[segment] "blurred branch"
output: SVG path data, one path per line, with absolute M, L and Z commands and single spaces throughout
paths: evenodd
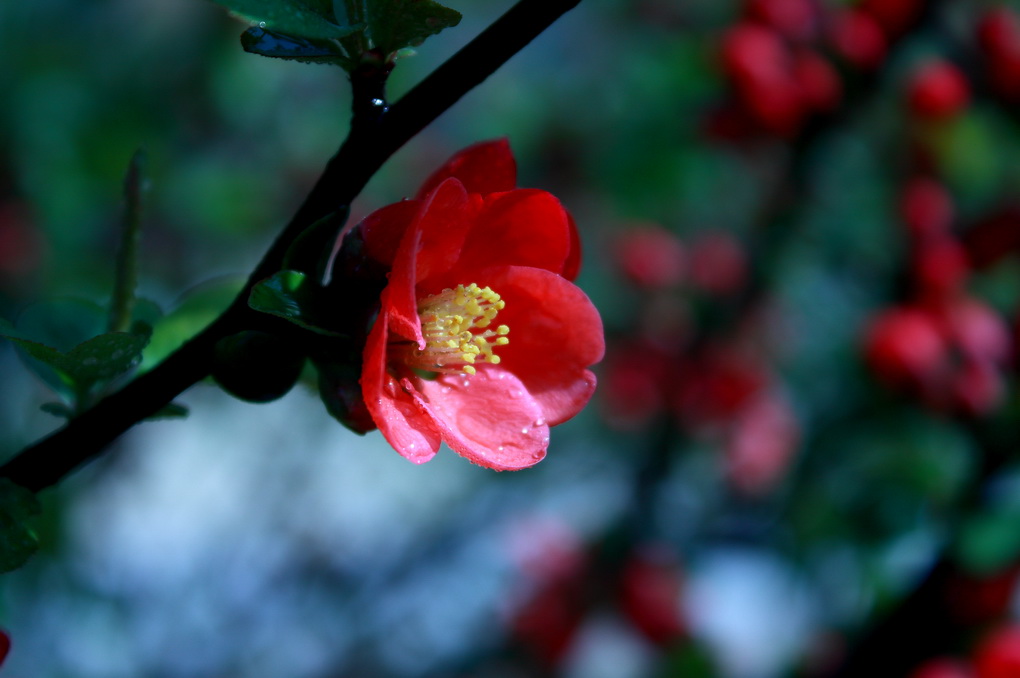
M 36 492 L 55 484 L 80 465 L 99 454 L 122 433 L 171 402 L 173 398 L 211 373 L 215 345 L 220 339 L 262 321 L 246 304 L 251 286 L 279 270 L 288 247 L 309 225 L 350 203 L 380 167 L 399 148 L 535 38 L 564 13 L 576 6 L 581 0 L 522 0 L 390 108 L 378 114 L 379 105 L 364 101 L 360 93 L 377 91 L 355 80 L 354 115 L 348 136 L 327 166 L 305 200 L 252 273 L 244 289 L 220 317 L 155 368 L 108 397 L 49 436 L 27 448 L 0 468 L 0 476 Z M 368 121 L 361 112 L 365 110 L 377 111 Z

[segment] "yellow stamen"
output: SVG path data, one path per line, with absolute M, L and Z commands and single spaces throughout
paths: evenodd
M 418 311 L 426 347 L 422 349 L 412 343 L 402 343 L 391 346 L 391 355 L 411 367 L 425 372 L 476 374 L 476 363 L 500 364 L 500 357 L 492 352 L 494 347 L 508 344 L 509 326 L 501 325 L 489 330 L 499 311 L 505 308 L 505 302 L 490 288 L 472 283 L 466 286 L 460 284 L 454 289 L 447 289 L 418 301 Z

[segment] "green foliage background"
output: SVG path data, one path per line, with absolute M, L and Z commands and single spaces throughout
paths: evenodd
M 903 79 L 919 58 L 947 49 L 942 35 L 921 33 L 898 50 L 871 94 L 811 149 L 805 196 L 785 222 L 762 225 L 758 216 L 782 175 L 788 148 L 773 140 L 742 150 L 706 138 L 702 120 L 725 94 L 714 56 L 719 36 L 739 13 L 735 2 L 587 0 L 392 158 L 352 208 L 352 219 L 409 194 L 439 162 L 470 142 L 506 135 L 519 159 L 521 185 L 551 190 L 570 208 L 581 227 L 587 258 L 579 283 L 599 306 L 611 339 L 631 333 L 640 296 L 610 265 L 614 237 L 637 222 L 658 222 L 685 239 L 718 228 L 745 238 L 765 227 L 776 232 L 764 268 L 783 322 L 771 328 L 777 365 L 804 431 L 804 444 L 783 486 L 751 506 L 733 498 L 704 444 L 673 440 L 671 465 L 655 491 L 651 516 L 630 538 L 669 543 L 697 580 L 707 581 L 716 556 L 737 551 L 774 567 L 809 601 L 786 654 L 758 673 L 742 673 L 720 658 L 720 675 L 778 675 L 795 667 L 817 636 L 852 632 L 901 593 L 946 546 L 977 570 L 993 570 L 1016 556 L 1016 472 L 1007 467 L 975 510 L 959 510 L 982 459 L 979 443 L 966 427 L 885 393 L 866 375 L 857 352 L 861 327 L 874 310 L 895 302 L 905 249 L 894 201 L 905 169 Z M 655 444 L 655 434 L 608 431 L 597 401 L 580 418 L 554 431 L 549 459 L 531 471 L 498 475 L 471 467 L 448 452 L 419 469 L 398 458 L 376 434 L 363 439 L 339 429 L 309 391 L 299 390 L 273 406 L 240 405 L 205 384 L 181 397 L 194 413 L 188 421 L 144 424 L 59 489 L 43 493 L 38 530 L 44 553 L 0 583 L 0 623 L 15 636 L 12 676 L 183 676 L 470 675 L 473 667 L 509 667 L 500 611 L 523 596 L 509 536 L 551 520 L 590 544 L 609 542 L 630 511 L 639 472 Z M 0 254 L 0 317 L 13 319 L 37 301 L 71 295 L 104 304 L 112 287 L 123 174 L 136 148 L 147 150 L 150 185 L 144 203 L 140 293 L 168 312 L 143 355 L 141 370 L 212 318 L 298 204 L 345 134 L 350 100 L 341 70 L 254 57 L 239 48 L 241 25 L 212 3 L 41 0 L 0 4 L 0 42 L 8 58 L 0 69 L 0 219 L 19 223 L 19 256 Z M 965 223 L 1020 190 L 1020 126 L 997 106 L 980 101 L 940 138 L 941 162 Z M 37 408 L 50 397 L 5 343 L 0 344 L 0 455 L 11 455 L 59 422 Z M 389 84 L 395 99 L 506 9 L 504 2 L 450 3 L 464 21 L 400 61 Z M 1020 262 L 1015 258 L 971 281 L 976 293 L 1013 318 L 1020 303 Z M 1014 445 L 1020 424 L 1014 375 L 1006 402 L 989 424 L 998 445 Z M 629 675 L 657 675 L 687 660 L 686 650 L 660 656 L 648 651 Z M 724 655 L 707 631 L 700 640 Z

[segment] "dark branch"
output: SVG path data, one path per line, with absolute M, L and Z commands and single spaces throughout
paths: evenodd
M 0 475 L 35 492 L 55 484 L 79 466 L 101 453 L 110 443 L 138 422 L 154 414 L 187 388 L 209 375 L 212 368 L 214 347 L 219 340 L 256 322 L 246 302 L 252 284 L 279 270 L 288 247 L 302 231 L 316 221 L 350 203 L 379 168 L 399 148 L 535 38 L 564 13 L 579 4 L 580 0 L 520 0 L 513 8 L 418 85 L 382 116 L 366 125 L 359 115 L 352 120 L 350 133 L 288 225 L 283 230 L 249 278 L 244 290 L 218 319 L 154 369 L 124 387 L 49 436 L 31 446 L 0 467 Z M 365 104 L 358 95 L 353 103 L 356 112 Z

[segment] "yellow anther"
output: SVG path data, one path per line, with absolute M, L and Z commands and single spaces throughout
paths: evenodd
M 491 288 L 472 283 L 466 286 L 460 284 L 454 289 L 447 289 L 420 300 L 418 306 L 425 346 L 422 350 L 412 343 L 396 343 L 391 346 L 391 355 L 413 368 L 427 372 L 476 374 L 475 364 L 480 361 L 495 365 L 500 363 L 500 357 L 493 353 L 494 347 L 508 344 L 509 326 L 499 325 L 493 331 L 490 327 L 505 303 Z

